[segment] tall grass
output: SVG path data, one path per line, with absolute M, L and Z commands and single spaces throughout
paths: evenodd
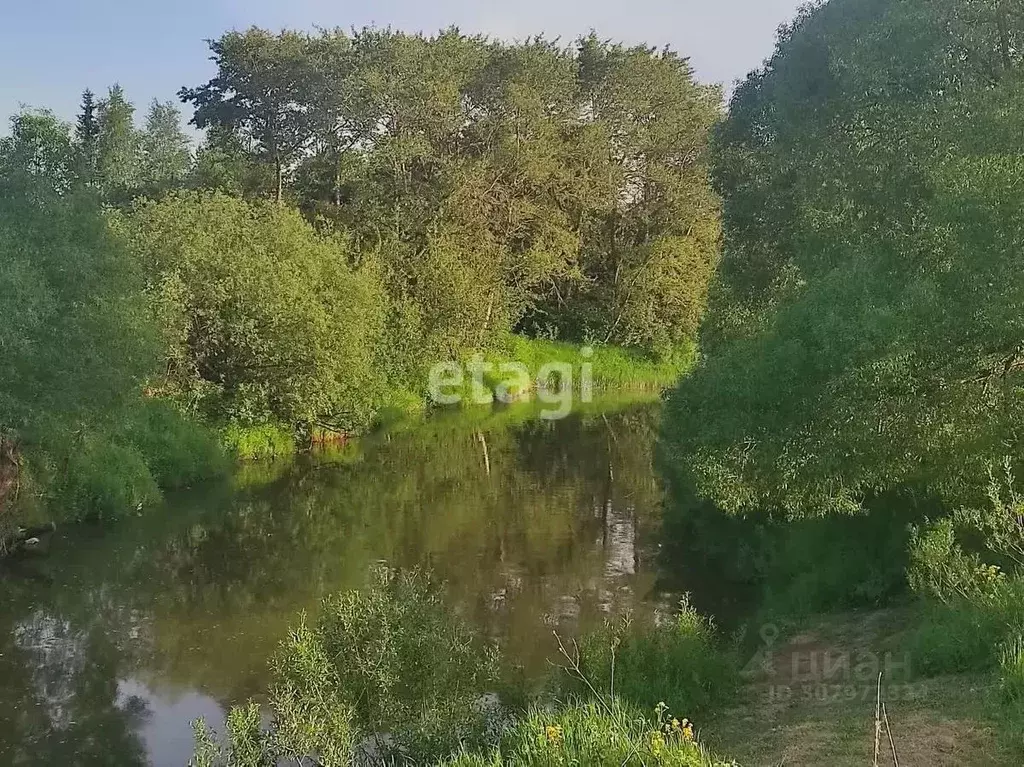
M 729 653 L 722 651 L 712 622 L 701 616 L 685 598 L 672 622 L 652 628 L 641 628 L 627 619 L 585 637 L 579 648 L 577 669 L 569 668 L 560 685 L 562 695 L 585 696 L 597 693 L 620 699 L 643 709 L 651 710 L 660 703 L 666 704 L 673 710 L 687 716 L 702 714 L 731 697 L 738 684 L 737 665 Z
M 682 347 L 668 355 L 658 356 L 639 350 L 613 346 L 595 345 L 588 347 L 580 345 L 512 335 L 494 351 L 484 356 L 490 362 L 519 362 L 535 373 L 548 363 L 563 363 L 578 366 L 586 360 L 592 365 L 594 385 L 596 390 L 637 389 L 663 389 L 673 385 L 696 364 L 695 346 Z M 588 358 L 583 356 L 584 347 L 593 352 Z
M 273 423 L 247 427 L 236 424 L 229 424 L 221 429 L 221 440 L 225 449 L 229 454 L 242 461 L 263 460 L 273 460 L 289 457 L 295 454 L 298 448 L 297 437 L 293 430 Z
M 634 708 L 616 703 L 605 706 L 591 702 L 568 705 L 555 711 L 536 710 L 504 732 L 499 748 L 485 755 L 467 753 L 443 763 L 446 767 L 563 767 L 570 765 L 593 767 L 620 767 L 645 765 L 649 767 L 726 767 L 727 763 L 717 760 L 697 742 L 691 727 L 671 718 L 663 722 L 653 722 Z

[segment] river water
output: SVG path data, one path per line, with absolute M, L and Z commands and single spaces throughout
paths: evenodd
M 633 406 L 546 422 L 521 409 L 448 414 L 370 438 L 336 453 L 290 463 L 247 466 L 229 480 L 169 497 L 165 506 L 107 528 L 82 527 L 59 530 L 45 555 L 4 563 L 0 575 L 0 765 L 95 765 L 185 767 L 192 750 L 190 721 L 201 716 L 218 728 L 226 708 L 261 694 L 268 684 L 267 662 L 287 629 L 331 592 L 361 586 L 376 563 L 427 568 L 446 583 L 449 602 L 529 672 L 542 672 L 552 654 L 555 631 L 570 635 L 627 610 L 642 615 L 669 608 L 674 599 L 662 589 L 656 565 L 661 491 L 651 463 L 658 416 L 655 406 Z

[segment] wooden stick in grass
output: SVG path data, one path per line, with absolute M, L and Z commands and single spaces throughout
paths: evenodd
M 899 764 L 896 749 L 889 722 L 885 705 L 883 702 L 882 707 L 882 713 L 887 734 L 891 750 L 894 767 L 899 767 Z
M 873 767 L 878 767 L 878 762 L 880 745 L 881 729 L 881 685 L 882 675 L 881 671 L 878 677 L 876 697 L 875 728 L 874 753 Z

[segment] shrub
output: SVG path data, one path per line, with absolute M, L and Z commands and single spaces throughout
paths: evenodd
M 628 619 L 585 638 L 579 649 L 579 673 L 568 673 L 562 690 L 577 695 L 607 694 L 646 709 L 653 709 L 659 702 L 666 702 L 674 710 L 690 714 L 705 710 L 731 693 L 737 682 L 735 663 L 717 646 L 714 626 L 683 599 L 679 613 L 672 622 L 647 630 L 640 630 Z
M 108 521 L 137 511 L 160 500 L 161 493 L 143 456 L 137 449 L 117 443 L 102 434 L 89 434 L 66 446 L 62 470 L 50 485 L 56 489 L 49 504 L 57 509 L 61 518 L 78 520 L 87 519 Z
M 357 429 L 371 422 L 381 382 L 375 368 L 375 348 L 383 329 L 383 296 L 377 274 L 370 268 L 351 269 L 345 239 L 316 231 L 295 210 L 213 194 L 174 194 L 159 202 L 144 204 L 115 223 L 137 258 L 148 267 L 148 283 L 167 348 L 166 376 L 156 387 L 212 419 L 250 425 L 270 422 Z
M 330 663 L 325 672 L 336 677 L 337 688 L 352 707 L 356 724 L 366 733 L 388 733 L 400 748 L 410 747 L 418 753 L 438 756 L 453 752 L 462 741 L 477 742 L 483 734 L 484 716 L 478 705 L 483 695 L 493 688 L 496 678 L 496 656 L 481 646 L 471 629 L 451 614 L 441 601 L 440 593 L 427 576 L 415 571 L 403 573 L 384 568 L 377 570 L 370 588 L 360 592 L 352 591 L 327 599 L 315 628 L 307 637 Z
M 1013 667 L 1012 647 L 1016 634 L 1024 630 L 1024 572 L 1019 568 L 1024 562 L 1022 555 L 1021 501 L 1012 488 L 1007 469 L 1006 489 L 991 479 L 987 506 L 957 511 L 953 516 L 912 532 L 910 583 L 929 598 L 924 619 L 911 638 L 918 667 L 932 673 L 990 669 L 1002 663 Z
M 157 484 L 166 489 L 185 487 L 225 472 L 228 467 L 225 455 L 214 434 L 208 427 L 186 418 L 170 403 L 157 400 L 146 400 L 127 427 L 127 440 L 141 452 Z
M 464 746 L 479 747 L 483 743 L 487 712 L 481 701 L 496 682 L 496 655 L 480 645 L 474 633 L 443 606 L 437 585 L 419 571 L 404 573 L 380 567 L 366 590 L 343 593 L 325 600 L 320 617 L 311 625 L 304 621 L 286 638 L 272 664 L 274 683 L 270 692 L 271 726 L 260 728 L 259 708 L 254 704 L 234 709 L 228 721 L 228 741 L 224 748 L 217 747 L 205 723 L 196 724 L 196 762 L 209 765 L 225 762 L 233 767 L 261 767 L 281 758 L 300 759 L 314 755 L 323 766 L 349 764 L 361 740 L 376 760 L 405 759 L 413 755 L 418 763 L 449 756 Z

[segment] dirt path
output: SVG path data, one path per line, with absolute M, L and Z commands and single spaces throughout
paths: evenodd
M 870 767 L 874 764 L 875 714 L 879 672 L 883 675 L 881 698 L 884 702 L 900 767 L 965 767 L 1020 764 L 1001 750 L 993 727 L 986 714 L 987 680 L 972 675 L 921 680 L 914 675 L 913 658 L 900 649 L 899 639 L 906 615 L 897 610 L 843 616 L 822 622 L 810 630 L 782 639 L 777 628 L 768 625 L 761 630 L 761 647 L 744 670 L 745 683 L 737 705 L 705 724 L 703 729 L 709 745 L 737 760 L 744 767 L 847 767 Z M 878 764 L 887 767 L 894 765 L 890 744 L 883 726 Z

